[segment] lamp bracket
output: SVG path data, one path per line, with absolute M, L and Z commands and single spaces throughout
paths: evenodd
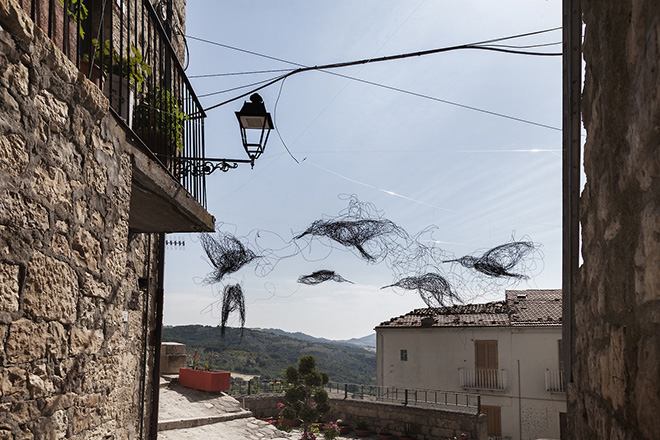
M 199 176 L 212 174 L 214 171 L 219 170 L 226 173 L 228 170 L 237 168 L 239 163 L 250 163 L 253 169 L 254 165 L 254 160 L 244 159 L 207 158 L 184 157 L 177 158 L 178 168 L 180 175 L 191 175 L 196 177 Z

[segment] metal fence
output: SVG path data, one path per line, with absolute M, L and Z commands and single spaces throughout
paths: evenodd
M 279 380 L 260 380 L 252 379 L 248 381 L 242 380 L 237 380 L 232 377 L 229 394 L 234 395 L 248 395 L 268 393 L 283 393 L 286 389 L 286 382 Z
M 477 394 L 448 391 L 358 384 L 330 382 L 324 386 L 331 398 L 353 400 L 394 403 L 414 407 L 431 408 L 474 413 L 481 413 L 481 396 Z M 228 393 L 237 396 L 270 393 L 283 393 L 287 388 L 286 380 L 259 380 L 253 379 L 248 381 L 232 379 L 231 388 Z
M 479 413 L 481 409 L 480 395 L 476 394 L 447 391 L 370 385 L 342 383 L 331 383 L 326 384 L 326 389 L 331 397 L 355 400 L 367 400 L 381 402 L 396 403 L 408 406 L 449 409 Z
M 204 120 L 206 115 L 186 75 L 172 43 L 173 27 L 173 13 L 172 0 L 158 1 L 158 13 L 149 0 L 19 0 L 20 4 L 33 20 L 80 70 L 101 89 L 108 98 L 112 109 L 123 119 L 136 135 L 196 200 L 206 208 L 205 176 L 189 173 L 190 166 L 183 166 L 182 157 L 204 158 Z

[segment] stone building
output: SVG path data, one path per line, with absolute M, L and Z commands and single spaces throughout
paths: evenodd
M 571 344 L 572 378 L 568 388 L 570 433 L 577 439 L 656 439 L 660 437 L 660 7 L 658 0 L 626 0 L 605 2 L 590 0 L 581 0 L 585 31 L 583 53 L 586 69 L 581 108 L 587 135 L 584 150 L 585 187 L 580 200 L 583 263 L 575 279 L 576 287 L 572 300 L 573 316 Z
M 213 231 L 214 220 L 204 207 L 203 182 L 176 170 L 177 157 L 193 146 L 203 156 L 203 145 L 195 144 L 188 130 L 196 127 L 192 116 L 183 129 L 181 147 L 158 154 L 129 127 L 129 122 L 101 90 L 79 71 L 83 38 L 79 38 L 75 10 L 64 11 L 63 1 L 0 0 L 0 439 L 119 439 L 156 438 L 153 422 L 157 420 L 158 356 L 162 315 L 164 232 Z M 147 7 L 144 21 L 154 30 L 167 50 L 156 53 L 137 45 L 145 61 L 154 65 L 141 86 L 167 89 L 187 113 L 181 94 L 189 98 L 195 93 L 171 86 L 181 80 L 179 60 L 164 36 L 156 14 Z M 123 17 L 149 4 L 136 1 L 110 2 L 114 16 Z M 89 23 L 94 23 L 94 6 L 102 3 L 89 0 Z M 107 81 L 119 70 L 107 63 Z M 159 72 L 155 66 L 159 60 L 167 68 Z M 181 3 L 172 9 L 182 11 Z
M 487 434 L 490 439 L 524 440 L 542 438 L 565 439 L 566 397 L 561 353 L 562 349 L 562 290 L 507 290 L 505 300 L 481 304 L 469 304 L 435 308 L 418 309 L 380 324 L 377 328 L 377 385 L 402 389 L 439 390 L 460 393 L 479 393 L 481 412 L 487 415 Z

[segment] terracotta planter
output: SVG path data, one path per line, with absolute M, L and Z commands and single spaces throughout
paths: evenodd
M 285 426 L 292 427 L 296 427 L 301 425 L 302 424 L 301 420 L 297 419 L 283 419 L 282 422 Z
M 343 435 L 349 433 L 351 429 L 349 425 L 342 425 L 340 426 L 339 427 L 340 435 Z
M 355 429 L 355 433 L 357 437 L 366 437 L 370 435 L 370 430 L 366 429 L 367 430 Z
M 179 384 L 186 387 L 211 392 L 215 392 L 226 391 L 230 389 L 230 373 L 222 371 L 209 371 L 195 370 L 187 368 L 180 368 L 179 373 Z
M 378 434 L 378 436 L 379 440 L 392 440 L 393 436 L 392 434 Z

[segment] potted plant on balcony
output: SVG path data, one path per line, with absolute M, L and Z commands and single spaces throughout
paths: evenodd
M 189 355 L 191 368 L 179 368 L 179 384 L 185 387 L 196 389 L 209 392 L 218 392 L 230 390 L 230 373 L 223 371 L 213 371 L 210 363 L 206 364 L 206 369 L 199 369 L 201 365 L 197 350 L 195 350 L 194 355 Z
M 367 422 L 363 419 L 359 419 L 356 426 L 355 431 L 356 436 L 361 437 L 365 437 L 370 435 L 370 430 L 369 430 Z
M 146 92 L 134 112 L 133 129 L 149 149 L 157 155 L 161 161 L 167 166 L 171 157 L 183 149 L 183 124 L 186 119 L 186 115 L 181 109 L 177 101 L 170 91 L 162 87 L 155 85 Z
M 351 428 L 350 429 L 350 424 L 345 421 L 341 419 L 338 419 L 336 423 L 339 427 L 340 435 L 343 435 L 349 433 Z
M 377 433 L 378 435 L 379 440 L 391 440 L 393 437 L 393 435 L 389 429 L 390 428 L 386 425 L 379 429 L 381 430 Z
M 147 64 L 139 50 L 134 46 L 126 47 L 126 54 L 120 54 L 112 45 L 111 40 L 107 40 L 102 44 L 96 39 L 92 39 L 92 57 L 96 60 L 102 59 L 102 71 L 106 74 L 112 74 L 112 81 L 103 81 L 102 88 L 104 94 L 110 98 L 110 104 L 126 121 L 131 126 L 133 119 L 133 110 L 136 93 L 140 93 L 146 77 L 152 74 L 151 66 Z M 90 63 L 90 54 L 83 54 L 82 60 Z
M 414 431 L 413 424 L 411 423 L 406 423 L 404 426 L 403 435 L 401 436 L 401 440 L 414 440 Z

